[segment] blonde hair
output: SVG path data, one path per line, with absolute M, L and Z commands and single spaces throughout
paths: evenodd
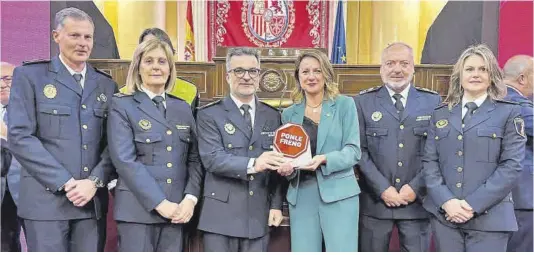
M 450 78 L 448 94 L 445 100 L 448 104 L 449 109 L 452 109 L 453 107 L 461 102 L 464 93 L 464 89 L 461 85 L 463 69 L 466 59 L 472 56 L 477 55 L 481 57 L 484 61 L 489 75 L 490 85 L 487 90 L 489 96 L 492 100 L 505 98 L 506 94 L 506 88 L 503 81 L 503 74 L 500 68 L 499 68 L 497 60 L 491 50 L 484 44 L 470 46 L 463 52 L 454 66 L 453 71 Z
M 126 89 L 124 93 L 130 95 L 137 91 L 142 91 L 141 86 L 143 82 L 139 71 L 141 62 L 145 53 L 149 52 L 156 49 L 162 49 L 165 53 L 169 67 L 169 76 L 166 82 L 165 86 L 165 90 L 168 94 L 173 88 L 175 83 L 176 75 L 176 70 L 175 65 L 173 59 L 173 55 L 172 51 L 170 47 L 166 42 L 156 38 L 140 43 L 135 50 L 131 64 L 130 64 L 125 87 Z
M 291 98 L 293 102 L 298 103 L 302 102 L 304 98 L 304 91 L 300 85 L 299 75 L 299 71 L 300 65 L 303 59 L 308 57 L 316 59 L 319 63 L 325 83 L 324 88 L 324 93 L 325 97 L 323 100 L 335 99 L 339 93 L 338 84 L 334 80 L 334 71 L 332 66 L 327 56 L 322 52 L 318 50 L 304 50 L 298 57 L 295 63 L 295 67 L 294 76 L 297 83 L 291 93 Z

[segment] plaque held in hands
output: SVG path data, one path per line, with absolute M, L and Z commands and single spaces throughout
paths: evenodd
M 310 141 L 309 137 L 304 128 L 300 125 L 291 123 L 287 123 L 276 130 L 274 138 L 274 150 L 278 152 L 283 154 L 286 159 L 290 161 L 292 166 L 298 168 L 308 165 L 312 159 L 310 145 Z

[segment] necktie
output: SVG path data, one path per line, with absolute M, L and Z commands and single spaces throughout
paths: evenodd
M 249 129 L 252 133 L 252 123 L 250 111 L 249 111 L 251 107 L 247 104 L 243 104 L 240 108 L 244 111 L 244 115 L 243 116 L 245 120 L 245 123 L 247 123 Z
M 468 109 L 463 119 L 463 123 L 466 123 L 471 119 L 474 112 L 478 107 L 475 102 L 470 102 L 468 103 L 464 106 Z
M 152 100 L 156 105 L 157 109 L 162 113 L 163 117 L 166 117 L 166 111 L 165 107 L 163 103 L 164 99 L 162 96 L 155 96 Z
M 401 116 L 403 111 L 404 111 L 404 107 L 401 100 L 402 96 L 403 95 L 398 94 L 394 94 L 393 97 L 395 100 L 395 106 L 399 115 L 400 116 Z
M 81 74 L 77 73 L 76 73 L 74 74 L 73 75 L 73 76 L 79 86 L 83 89 L 83 86 L 81 85 L 81 81 L 83 77 Z

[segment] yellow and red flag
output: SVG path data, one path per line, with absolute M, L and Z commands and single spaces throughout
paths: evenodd
M 185 38 L 185 43 L 184 60 L 187 61 L 195 61 L 195 47 L 193 23 L 192 6 L 191 0 L 188 0 L 187 5 L 187 20 L 185 26 L 185 33 L 186 31 Z

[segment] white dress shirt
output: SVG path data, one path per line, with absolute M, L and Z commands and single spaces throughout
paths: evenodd
M 84 65 L 84 67 L 81 72 L 77 72 L 75 71 L 71 68 L 64 62 L 62 57 L 60 53 L 59 58 L 61 62 L 66 68 L 71 75 L 77 74 L 77 73 L 82 75 L 82 80 L 81 78 L 80 83 L 83 90 L 84 86 L 84 85 L 86 78 L 87 64 Z
M 406 107 L 406 104 L 408 95 L 410 88 L 412 85 L 410 84 L 400 93 L 399 94 L 403 97 L 400 99 L 404 107 Z M 398 94 L 396 92 L 390 89 L 390 88 L 386 86 L 386 90 L 387 89 L 390 96 L 390 98 L 394 104 L 396 103 L 396 99 L 394 98 L 393 97 L 394 94 Z
M 464 106 L 469 102 L 473 102 L 479 107 L 481 106 L 486 99 L 487 97 L 487 93 L 486 93 L 481 96 L 475 99 L 476 100 L 469 101 L 464 98 L 462 98 L 462 120 L 463 118 L 467 112 L 468 108 Z
M 255 116 L 255 112 L 256 108 L 255 99 L 254 99 L 248 104 L 251 108 L 249 109 L 251 117 L 252 125 L 253 130 L 254 128 Z M 252 174 L 256 173 L 256 172 L 254 168 L 255 158 L 250 158 L 248 163 L 247 166 L 247 174 Z M 231 94 L 230 95 L 230 96 L 233 101 L 236 105 L 240 111 L 243 116 L 244 114 L 244 110 L 240 107 L 245 103 L 243 103 L 236 98 Z

